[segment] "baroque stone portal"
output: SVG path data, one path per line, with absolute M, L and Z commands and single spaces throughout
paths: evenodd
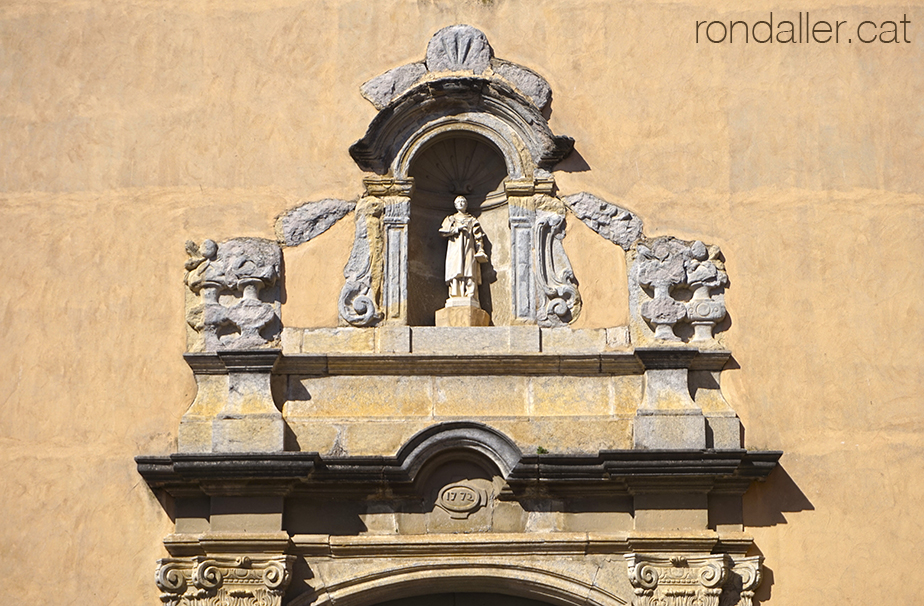
M 155 575 L 162 603 L 177 606 L 365 606 L 422 594 L 489 591 L 568 606 L 752 606 L 763 563 L 745 529 L 741 498 L 753 482 L 766 479 L 783 453 L 745 449 L 740 419 L 721 393 L 720 375 L 732 359 L 720 335 L 727 328 L 724 290 L 729 284 L 721 249 L 698 240 L 645 236 L 642 220 L 627 209 L 584 192 L 561 197 L 550 169 L 571 151 L 573 140 L 551 134 L 545 116 L 552 91 L 536 72 L 496 58 L 484 34 L 469 26 L 454 25 L 435 33 L 423 61 L 402 66 L 366 83 L 361 92 L 382 111 L 350 152 L 367 174 L 357 201 L 326 199 L 294 208 L 277 219 L 277 242 L 252 237 L 187 244 L 186 289 L 187 354 L 198 392 L 179 424 L 175 454 L 136 458 L 140 474 L 171 504 L 176 530 L 163 540 L 170 557 L 161 559 Z M 352 212 L 354 239 L 338 301 L 341 326 L 283 327 L 284 253 L 319 236 Z M 573 329 L 585 305 L 566 246 L 569 223 L 625 263 L 625 290 L 603 301 L 629 312 L 626 326 Z

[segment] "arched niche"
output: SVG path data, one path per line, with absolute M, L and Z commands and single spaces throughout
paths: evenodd
M 363 137 L 349 148 L 352 157 L 368 175 L 364 178 L 365 194 L 357 207 L 354 247 L 344 273 L 346 281 L 340 297 L 340 317 L 345 323 L 357 326 L 388 324 L 433 325 L 436 311 L 444 306 L 448 294 L 440 267 L 445 267 L 446 250 L 438 232 L 441 220 L 454 212 L 451 201 L 474 175 L 461 163 L 443 183 L 433 173 L 452 145 L 465 146 L 472 156 L 485 159 L 492 166 L 485 174 L 486 200 L 470 200 L 470 211 L 483 225 L 491 245 L 490 266 L 485 268 L 479 296 L 494 325 L 533 324 L 559 326 L 573 321 L 581 309 L 577 285 L 560 241 L 563 236 L 565 206 L 555 197 L 551 168 L 572 151 L 573 139 L 553 134 L 544 115 L 552 91 L 536 72 L 495 58 L 484 34 L 468 26 L 453 26 L 437 33 L 428 49 L 428 61 L 398 67 L 364 84 L 363 94 L 380 109 Z M 486 203 L 488 193 L 507 203 L 507 213 L 497 212 Z M 497 179 L 504 172 L 503 189 Z M 479 50 L 457 54 L 458 49 Z
M 433 325 L 436 311 L 444 306 L 447 294 L 444 276 L 446 241 L 438 232 L 442 221 L 454 212 L 453 201 L 457 195 L 464 195 L 468 201 L 468 212 L 478 219 L 485 233 L 485 248 L 490 260 L 481 266 L 481 283 L 479 294 L 482 309 L 490 314 L 495 325 L 508 324 L 510 303 L 509 256 L 510 237 L 504 184 L 509 175 L 509 165 L 493 141 L 467 130 L 444 132 L 421 145 L 409 162 L 408 173 L 415 185 L 411 199 L 408 233 L 408 325 Z

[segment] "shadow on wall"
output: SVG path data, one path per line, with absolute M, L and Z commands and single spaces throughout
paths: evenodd
M 787 520 L 784 514 L 805 511 L 814 511 L 814 506 L 789 475 L 782 465 L 778 465 L 770 474 L 764 483 L 755 483 L 744 496 L 742 505 L 743 509 L 743 520 L 745 527 L 766 527 L 781 524 L 786 524 Z

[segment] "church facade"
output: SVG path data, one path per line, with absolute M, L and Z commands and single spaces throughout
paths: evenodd
M 11 50 L 5 204 L 14 301 L 35 300 L 33 317 L 9 303 L 5 458 L 9 466 L 6 566 L 29 581 L 10 589 L 16 603 L 38 602 L 261 606 L 494 603 L 521 606 L 742 606 L 877 599 L 893 574 L 912 574 L 921 438 L 919 331 L 921 252 L 920 110 L 911 100 L 919 45 L 824 49 L 824 56 L 784 47 L 704 46 L 695 39 L 701 7 L 441 2 L 377 6 L 274 2 L 257 5 L 12 6 L 5 9 Z M 907 84 L 872 90 L 869 65 Z M 915 601 L 915 583 L 902 583 L 888 594 Z M 863 9 L 843 9 L 845 23 L 861 22 Z M 561 30 L 565 13 L 580 27 Z

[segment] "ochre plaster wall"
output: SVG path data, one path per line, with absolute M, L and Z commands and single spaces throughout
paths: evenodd
M 576 154 L 555 173 L 562 194 L 584 190 L 626 205 L 644 219 L 648 235 L 668 234 L 720 244 L 728 260 L 729 345 L 737 366 L 723 374 L 726 396 L 742 418 L 748 447 L 785 450 L 781 468 L 746 496 L 745 520 L 770 569 L 758 596 L 767 604 L 921 602 L 917 545 L 924 539 L 916 514 L 924 497 L 924 384 L 920 347 L 924 309 L 924 148 L 924 34 L 921 7 L 869 0 L 862 6 L 786 0 L 752 9 L 728 0 L 663 3 L 502 0 L 479 2 L 108 1 L 5 2 L 0 9 L 0 215 L 5 276 L 0 319 L 0 460 L 4 465 L 0 538 L 6 604 L 157 604 L 152 572 L 171 521 L 135 471 L 132 456 L 173 452 L 179 419 L 193 398 L 194 382 L 184 362 L 183 241 L 238 236 L 273 237 L 273 217 L 304 200 L 357 197 L 362 174 L 346 152 L 376 113 L 357 91 L 362 81 L 422 55 L 432 33 L 446 25 L 464 21 L 484 30 L 499 56 L 531 67 L 549 79 L 554 95 L 551 128 L 576 139 Z M 763 19 L 770 11 L 850 21 L 910 18 L 910 44 L 696 45 L 696 19 Z M 586 308 L 588 326 L 620 321 L 625 312 Z M 328 234 L 341 257 L 347 251 L 351 227 L 341 223 Z M 318 251 L 293 253 L 290 271 L 326 261 Z M 332 319 L 331 307 L 292 310 L 293 317 Z M 591 253 L 574 253 L 576 271 L 589 272 Z M 621 292 L 612 302 L 590 295 L 585 304 L 624 306 Z M 317 275 L 340 277 L 340 259 Z M 591 290 L 598 277 L 577 275 Z

